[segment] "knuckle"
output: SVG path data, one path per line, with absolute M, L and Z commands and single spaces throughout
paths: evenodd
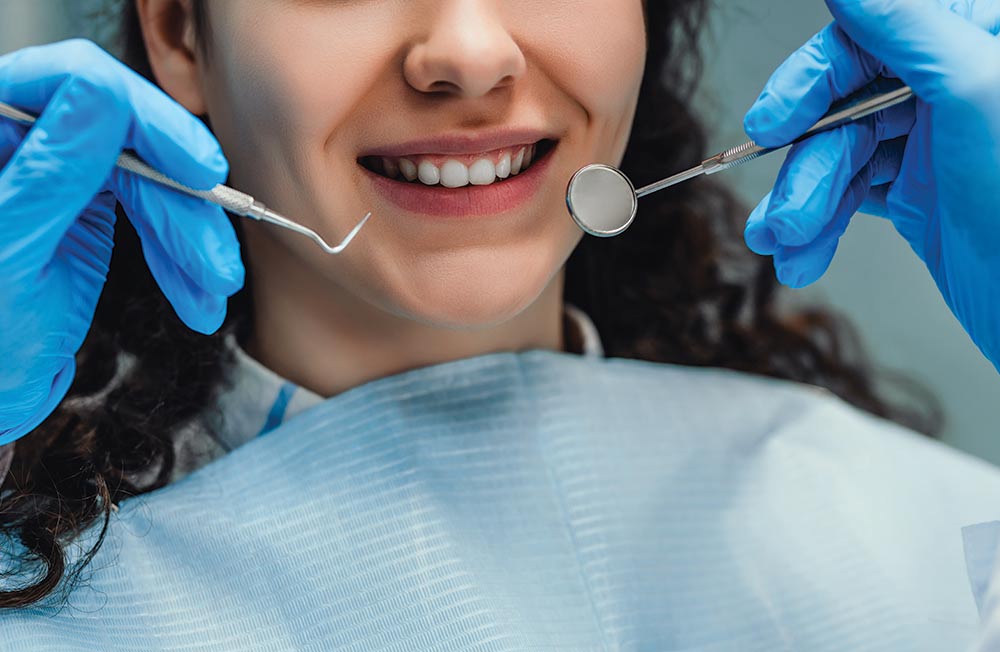
M 130 113 L 126 100 L 127 94 L 125 85 L 118 75 L 104 73 L 93 72 L 83 75 L 72 75 L 64 82 L 69 86 L 67 90 L 75 95 L 74 101 L 78 102 L 82 105 L 96 108 L 104 119 L 125 120 Z
M 93 92 L 96 96 L 107 99 L 124 97 L 125 87 L 124 80 L 125 66 L 95 43 L 86 39 L 71 39 L 60 44 L 60 56 L 66 64 L 67 81 Z

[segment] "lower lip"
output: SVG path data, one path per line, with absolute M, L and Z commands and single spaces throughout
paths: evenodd
M 537 160 L 524 172 L 500 182 L 485 186 L 470 185 L 452 190 L 441 186 L 428 186 L 418 182 L 397 181 L 377 174 L 360 165 L 378 193 L 397 206 L 409 212 L 440 217 L 478 217 L 500 215 L 520 208 L 534 197 L 541 187 L 554 153 L 558 147 L 558 142 L 541 158 Z

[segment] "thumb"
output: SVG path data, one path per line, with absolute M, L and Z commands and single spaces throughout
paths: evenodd
M 1000 28 L 1000 3 L 980 1 L 978 8 L 974 0 L 951 4 L 965 6 L 964 16 L 946 8 L 937 0 L 825 0 L 837 23 L 855 42 L 899 76 L 925 101 L 932 102 L 955 94 L 954 83 L 967 78 L 976 66 L 972 62 L 983 61 L 984 56 L 999 47 L 991 31 Z

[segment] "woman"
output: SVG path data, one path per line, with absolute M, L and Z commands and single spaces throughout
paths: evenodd
M 772 313 L 770 280 L 758 263 L 731 249 L 734 205 L 704 182 L 676 189 L 620 240 L 584 243 L 562 206 L 566 178 L 586 162 L 620 163 L 639 183 L 695 162 L 702 150 L 680 58 L 701 21 L 703 3 L 539 2 L 218 3 L 142 0 L 125 7 L 127 59 L 184 107 L 185 112 L 89 45 L 74 42 L 19 53 L 5 63 L 4 98 L 44 116 L 30 136 L 7 128 L 7 269 L 3 442 L 17 440 L 4 488 L 3 525 L 13 545 L 3 627 L 11 648 L 426 649 L 911 649 L 968 642 L 976 621 L 961 554 L 960 527 L 995 517 L 1000 481 L 995 471 L 802 385 L 763 379 L 764 375 L 822 385 L 875 414 L 890 415 L 862 370 L 844 361 L 821 314 L 785 324 Z M 328 257 L 303 238 L 254 223 L 238 222 L 239 238 L 219 211 L 111 170 L 123 146 L 194 188 L 226 180 L 335 240 L 370 209 L 376 215 L 342 256 Z M 51 614 L 64 575 L 87 577 L 68 596 L 77 609 Z M 114 201 L 123 207 L 110 263 Z M 222 151 L 189 113 L 206 116 Z M 765 209 L 754 232 L 778 223 Z M 748 371 L 696 370 L 660 362 Z

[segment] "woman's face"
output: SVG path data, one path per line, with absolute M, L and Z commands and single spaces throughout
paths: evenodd
M 337 243 L 370 210 L 374 216 L 342 256 L 328 256 L 304 237 L 257 225 L 248 232 L 248 257 L 256 274 L 266 258 L 280 254 L 381 310 L 429 324 L 462 328 L 502 323 L 524 310 L 552 283 L 581 236 L 564 207 L 566 184 L 576 169 L 594 161 L 618 165 L 626 148 L 643 73 L 646 49 L 642 0 L 244 0 L 205 3 L 210 30 L 206 59 L 200 62 L 201 86 L 211 123 L 230 161 L 232 184 Z M 514 176 L 517 161 L 535 148 L 535 159 Z

